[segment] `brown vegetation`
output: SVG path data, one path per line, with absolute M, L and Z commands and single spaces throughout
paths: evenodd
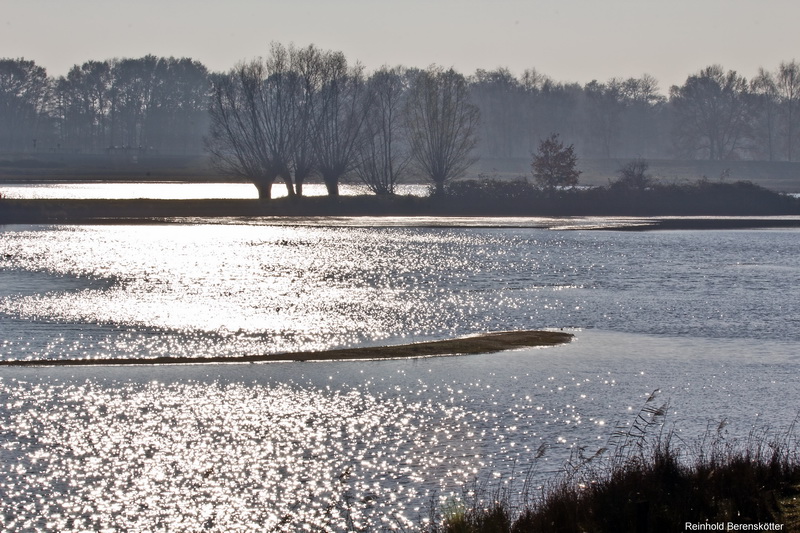
M 587 457 L 581 447 L 565 465 L 561 474 L 538 489 L 526 485 L 522 491 L 522 502 L 511 501 L 509 484 L 494 494 L 478 491 L 460 505 L 441 510 L 433 509 L 431 523 L 423 529 L 428 533 L 551 533 L 593 532 L 598 533 L 668 533 L 688 530 L 686 524 L 708 524 L 722 531 L 800 531 L 800 462 L 794 424 L 784 433 L 775 435 L 753 430 L 745 442 L 729 441 L 724 432 L 725 420 L 692 446 L 663 429 L 668 405 L 654 407 L 651 403 L 659 391 L 655 391 L 630 426 L 619 426 L 607 446 Z

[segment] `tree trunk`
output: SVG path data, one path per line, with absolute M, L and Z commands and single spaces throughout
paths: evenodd
M 303 197 L 303 186 L 306 178 L 308 178 L 311 174 L 311 172 L 304 169 L 299 172 L 296 169 L 295 174 L 295 189 L 297 197 Z
M 271 200 L 271 194 L 272 182 L 256 182 L 254 184 L 258 190 L 258 194 L 259 200 Z
M 329 197 L 339 197 L 339 182 L 338 178 L 334 177 L 330 178 L 323 176 L 323 180 L 325 184 Z
M 788 107 L 787 134 L 787 158 L 790 163 L 793 159 L 793 152 L 792 154 L 794 140 L 793 135 L 793 107 L 790 99 Z
M 295 192 L 292 180 L 290 175 L 286 174 L 287 175 L 283 175 L 283 180 L 286 186 L 287 190 L 287 195 L 290 199 L 295 197 Z

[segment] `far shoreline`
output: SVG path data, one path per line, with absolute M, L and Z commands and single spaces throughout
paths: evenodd
M 657 230 L 708 229 L 800 228 L 800 212 L 790 210 L 732 209 L 710 209 L 706 212 L 680 212 L 676 209 L 647 209 L 634 206 L 612 209 L 602 205 L 562 206 L 558 209 L 536 209 L 529 206 L 508 204 L 478 205 L 472 203 L 411 196 L 382 197 L 373 196 L 305 197 L 300 199 L 280 198 L 269 201 L 228 199 L 218 200 L 88 199 L 84 200 L 0 199 L 0 225 L 33 224 L 104 225 L 258 223 L 273 223 L 283 225 L 327 225 L 341 218 L 361 220 L 370 225 L 397 224 L 392 218 L 414 222 L 415 218 L 436 219 L 436 225 L 482 227 L 537 227 L 561 229 L 623 230 L 634 231 Z M 592 224 L 591 219 L 612 219 L 612 223 Z
M 116 366 L 237 363 L 361 361 L 466 355 L 487 354 L 522 348 L 555 346 L 570 342 L 575 335 L 560 331 L 525 330 L 519 331 L 497 332 L 453 339 L 396 345 L 369 347 L 361 347 L 314 351 L 307 351 L 227 357 L 169 357 L 147 358 L 111 358 L 60 360 L 22 360 L 0 361 L 0 366 L 11 367 L 99 366 Z

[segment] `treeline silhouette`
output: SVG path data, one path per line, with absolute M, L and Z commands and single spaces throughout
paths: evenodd
M 91 61 L 72 67 L 66 76 L 49 77 L 44 68 L 26 59 L 0 59 L 0 152 L 53 152 L 90 154 L 127 152 L 131 150 L 181 154 L 200 152 L 208 128 L 209 72 L 201 63 L 187 58 L 160 58 L 149 55 L 138 59 L 114 59 L 102 61 Z
M 556 81 L 532 69 L 516 75 L 506 69 L 480 70 L 466 77 L 471 101 L 481 111 L 476 156 L 488 158 L 527 158 L 540 140 L 557 131 L 584 158 L 654 158 L 795 161 L 800 153 L 798 126 L 800 119 L 800 64 L 789 60 L 770 70 L 761 69 L 751 80 L 715 64 L 689 76 L 683 85 L 671 87 L 666 94 L 660 91 L 657 79 L 645 74 L 639 78 L 614 78 L 582 84 Z M 196 59 L 148 56 L 135 59 L 128 58 L 91 61 L 73 67 L 65 76 L 52 77 L 31 59 L 0 59 L 0 152 L 30 153 L 47 152 L 98 154 L 119 151 L 152 151 L 164 154 L 203 153 L 210 126 L 209 111 L 214 77 L 229 73 L 212 73 Z
M 375 194 L 393 194 L 397 184 L 413 172 L 429 180 L 441 195 L 447 182 L 462 175 L 475 160 L 473 155 L 480 113 L 471 100 L 468 82 L 461 73 L 433 66 L 423 71 L 400 68 L 382 68 L 366 76 L 362 65 L 349 63 L 341 52 L 326 51 L 313 46 L 302 48 L 273 44 L 268 57 L 241 64 L 227 74 L 215 76 L 212 81 L 211 126 L 206 146 L 212 156 L 212 163 L 222 172 L 253 182 L 262 199 L 270 199 L 272 186 L 278 179 L 286 184 L 289 197 L 302 196 L 302 185 L 310 175 L 317 174 L 325 184 L 330 197 L 338 197 L 339 181 L 345 176 L 355 173 Z

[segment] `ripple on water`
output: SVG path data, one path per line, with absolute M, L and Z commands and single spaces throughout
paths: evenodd
M 546 444 L 544 471 L 556 470 L 576 445 L 592 446 L 606 438 L 618 420 L 627 420 L 655 388 L 663 389 L 689 438 L 703 433 L 710 417 L 729 417 L 745 436 L 756 422 L 779 425 L 793 419 L 799 401 L 796 393 L 800 243 L 795 232 L 558 233 L 532 229 L 387 228 L 187 225 L 142 227 L 38 226 L 0 228 L 0 358 L 20 358 L 246 354 L 437 338 L 487 331 L 575 325 L 586 327 L 572 344 L 549 351 L 451 359 L 349 364 L 269 365 L 123 369 L 3 370 L 0 382 L 0 477 L 2 517 L 14 529 L 87 531 L 103 529 L 252 531 L 259 529 L 336 528 L 351 519 L 370 526 L 413 523 L 432 498 L 454 495 L 474 476 L 497 476 L 498 484 Z M 593 328 L 617 331 L 607 338 Z
M 433 339 L 496 330 L 581 326 L 639 333 L 743 338 L 800 337 L 800 322 L 793 319 L 800 292 L 797 231 L 608 233 L 556 232 L 532 228 L 392 228 L 195 225 L 43 227 L 5 229 L 0 244 L 0 309 L 8 326 L 0 353 L 3 358 L 199 355 L 217 356 L 318 349 L 337 346 Z M 25 329 L 40 326 L 41 335 L 30 339 Z
M 561 347 L 473 357 L 374 362 L 119 368 L 7 369 L 0 381 L 0 489 L 4 494 L 0 516 L 18 530 L 190 530 L 235 531 L 313 528 L 343 529 L 350 519 L 373 530 L 383 525 L 411 527 L 431 505 L 462 494 L 474 481 L 505 484 L 515 475 L 524 478 L 533 465 L 537 482 L 550 478 L 577 449 L 590 454 L 605 445 L 616 426 L 629 424 L 652 390 L 660 387 L 680 437 L 688 443 L 725 417 L 732 432 L 746 436 L 755 422 L 776 427 L 790 423 L 799 400 L 792 384 L 798 368 L 791 345 L 770 344 L 759 361 L 751 359 L 754 344 L 682 341 L 580 332 L 576 343 Z M 702 350 L 704 358 L 691 357 L 691 350 Z M 531 461 L 543 449 L 547 453 L 539 462 Z M 620 355 L 619 346 L 628 346 L 631 351 Z
M 21 529 L 75 530 L 142 529 L 243 531 L 273 528 L 286 521 L 322 528 L 342 522 L 351 499 L 386 507 L 387 517 L 395 506 L 393 500 L 407 498 L 407 486 L 420 481 L 420 474 L 444 459 L 436 452 L 430 457 L 413 449 L 426 446 L 424 426 L 438 407 L 420 403 L 411 416 L 399 402 L 383 402 L 373 396 L 356 391 L 328 393 L 285 385 L 267 387 L 192 383 L 165 385 L 156 382 L 107 388 L 90 381 L 82 384 L 26 387 L 24 383 L 6 383 L 6 394 L 13 390 L 12 416 L 4 419 L 2 472 L 6 526 Z M 392 498 L 377 497 L 377 485 L 392 486 Z M 353 507 L 348 516 L 357 522 L 365 520 L 360 511 Z M 363 476 L 364 471 L 381 472 L 381 477 Z

